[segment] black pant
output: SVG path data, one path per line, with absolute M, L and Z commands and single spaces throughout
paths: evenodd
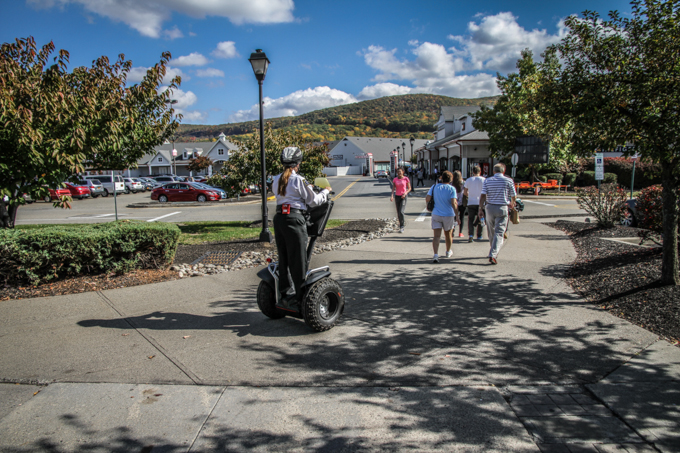
M 403 198 L 400 196 L 395 195 L 395 201 L 398 217 L 400 228 L 404 228 L 405 223 L 404 218 L 404 213 L 407 201 L 407 198 Z
M 482 237 L 482 227 L 480 223 L 479 212 L 479 205 L 467 205 L 468 220 L 468 236 L 474 236 L 475 228 L 475 224 L 477 231 L 476 237 Z
M 284 297 L 293 294 L 293 288 L 297 299 L 301 300 L 303 295 L 301 288 L 304 282 L 307 270 L 307 260 L 306 251 L 308 238 L 305 218 L 301 213 L 281 214 L 276 213 L 273 220 L 279 263 L 279 290 Z M 289 278 L 289 274 L 292 281 L 292 289 Z
M 423 178 L 419 177 L 416 184 L 416 188 L 419 185 L 424 186 L 424 183 Z

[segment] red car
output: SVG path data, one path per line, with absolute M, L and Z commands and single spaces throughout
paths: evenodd
M 91 192 L 87 186 L 80 185 L 76 185 L 68 182 L 65 182 L 66 189 L 68 189 L 72 198 L 77 198 L 82 200 L 84 198 L 88 198 L 91 196 Z
M 194 201 L 203 202 L 220 200 L 220 196 L 217 192 L 201 188 L 191 183 L 170 183 L 155 189 L 151 193 L 151 200 L 157 200 L 162 203 L 170 201 L 182 201 L 187 202 Z
M 58 200 L 63 196 L 67 196 L 71 195 L 70 191 L 68 189 L 64 188 L 58 188 L 56 189 L 48 188 L 49 192 L 49 195 L 45 195 L 42 199 L 46 202 L 49 202 L 53 200 Z

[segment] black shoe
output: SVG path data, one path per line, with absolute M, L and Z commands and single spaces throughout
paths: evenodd
M 299 309 L 299 302 L 296 296 L 297 295 L 288 295 L 279 300 L 279 304 L 281 307 L 285 309 L 298 311 Z

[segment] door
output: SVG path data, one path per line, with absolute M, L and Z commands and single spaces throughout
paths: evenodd
M 195 191 L 187 184 L 183 184 L 176 184 L 178 187 L 178 191 L 177 189 L 179 200 L 177 201 L 194 201 Z

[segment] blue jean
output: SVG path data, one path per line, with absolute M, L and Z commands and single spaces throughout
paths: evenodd
M 497 258 L 500 250 L 503 244 L 504 238 L 503 236 L 507 228 L 508 222 L 508 205 L 499 205 L 487 204 L 485 209 L 486 215 L 486 220 L 488 236 L 490 241 L 490 248 L 489 257 Z

